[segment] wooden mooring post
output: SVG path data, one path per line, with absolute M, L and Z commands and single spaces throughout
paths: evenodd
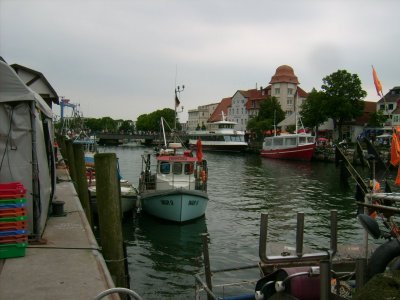
M 121 223 L 122 217 L 120 200 L 119 181 L 117 170 L 117 159 L 115 153 L 99 153 L 94 155 L 96 170 L 96 197 L 99 223 L 100 237 L 102 248 L 102 252 L 113 279 L 116 286 L 129 288 L 125 266 L 126 261 L 124 256 L 122 227 Z
M 65 141 L 67 158 L 67 164 L 69 169 L 69 173 L 73 183 L 75 187 L 75 189 L 77 189 L 76 178 L 76 172 L 74 158 L 73 147 L 73 143 L 71 140 L 67 140 Z
M 89 195 L 88 190 L 88 186 L 86 174 L 86 170 L 83 146 L 82 144 L 73 144 L 73 150 L 75 166 L 76 174 L 76 183 L 78 195 L 82 206 L 85 212 L 88 221 L 91 227 L 93 226 Z

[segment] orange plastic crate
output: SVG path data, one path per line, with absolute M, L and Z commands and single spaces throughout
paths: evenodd
M 7 209 L 0 209 L 0 218 L 7 217 L 14 217 L 23 216 L 27 215 L 27 211 L 26 208 L 9 208 Z
M 13 230 L 26 229 L 28 225 L 27 226 L 27 221 L 16 221 L 14 222 L 0 222 L 0 231 L 3 230 Z

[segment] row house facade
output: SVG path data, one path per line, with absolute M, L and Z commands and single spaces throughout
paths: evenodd
M 385 126 L 391 127 L 389 126 L 400 126 L 400 86 L 396 86 L 389 90 L 389 92 L 382 97 L 377 103 L 377 108 L 376 106 L 377 111 L 381 111 L 384 115 L 388 116 L 388 120 L 385 124 Z
M 219 104 L 220 103 L 215 103 L 211 104 L 200 106 L 196 109 L 190 110 L 188 112 L 187 131 L 191 131 L 196 130 L 196 128 L 200 127 L 207 126 L 208 121 L 215 110 Z
M 247 90 L 237 90 L 232 97 L 225 98 L 218 104 L 213 104 L 206 106 L 200 106 L 196 109 L 189 111 L 188 126 L 189 130 L 194 130 L 199 125 L 206 124 L 221 120 L 223 115 L 226 119 L 237 123 L 235 130 L 246 130 L 248 121 L 252 118 L 258 115 L 261 102 L 271 97 L 276 97 L 287 117 L 293 114 L 295 109 L 295 102 L 296 98 L 298 102 L 296 107 L 299 108 L 308 95 L 305 91 L 300 88 L 298 79 L 291 67 L 286 65 L 282 65 L 276 69 L 276 73 L 272 76 L 268 86 L 264 88 L 263 87 Z M 205 118 L 209 112 L 209 118 Z

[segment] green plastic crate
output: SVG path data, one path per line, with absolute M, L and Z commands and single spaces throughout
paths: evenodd
M 26 246 L 27 248 L 27 243 L 25 242 L 21 243 L 11 244 L 0 244 L 0 259 L 10 258 L 21 257 L 25 256 Z
M 27 216 L 16 216 L 14 217 L 0 217 L 0 222 L 12 222 L 25 221 L 27 220 Z
M 0 199 L 0 205 L 15 204 L 19 204 L 26 203 L 26 198 L 16 198 L 14 199 Z

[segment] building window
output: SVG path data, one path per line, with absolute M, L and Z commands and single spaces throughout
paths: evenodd
M 280 94 L 280 88 L 275 88 L 275 94 L 278 95 Z
M 388 108 L 389 110 L 393 110 L 393 104 L 388 104 Z
M 292 88 L 288 88 L 288 95 L 293 95 L 293 89 Z
M 384 104 L 381 104 L 380 106 L 380 110 L 385 110 L 385 108 Z
M 293 103 L 293 99 L 289 98 L 287 100 L 287 104 L 290 105 L 294 104 Z

